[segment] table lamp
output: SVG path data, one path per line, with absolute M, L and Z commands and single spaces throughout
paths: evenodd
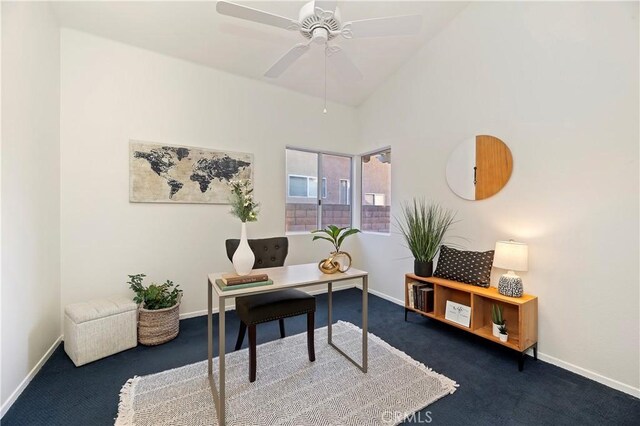
M 527 244 L 521 243 L 510 240 L 508 241 L 500 241 L 496 242 L 493 264 L 494 267 L 508 270 L 508 273 L 502 275 L 499 280 L 498 289 L 499 293 L 511 297 L 521 297 L 523 293 L 522 279 L 513 271 L 528 271 L 528 248 Z

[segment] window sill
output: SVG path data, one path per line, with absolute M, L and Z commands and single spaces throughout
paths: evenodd
M 368 231 L 361 231 L 362 234 L 375 235 L 385 236 L 389 236 L 391 235 L 390 231 L 389 233 L 382 232 Z
M 285 236 L 294 236 L 307 235 L 311 235 L 311 231 L 293 231 L 291 232 L 285 232 Z

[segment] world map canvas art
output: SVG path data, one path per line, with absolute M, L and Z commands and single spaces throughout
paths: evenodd
M 200 148 L 151 143 L 131 140 L 130 145 L 130 202 L 203 203 L 227 204 L 231 193 L 229 182 L 233 180 L 251 179 L 253 172 L 253 154 L 239 153 Z

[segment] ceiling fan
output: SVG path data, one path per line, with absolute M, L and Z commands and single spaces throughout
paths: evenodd
M 217 13 L 281 28 L 286 30 L 299 32 L 307 41 L 295 45 L 265 72 L 265 76 L 271 78 L 277 78 L 310 49 L 311 42 L 325 46 L 325 53 L 326 57 L 345 80 L 356 81 L 362 79 L 362 74 L 340 46 L 327 44 L 339 35 L 346 39 L 369 37 L 380 37 L 409 35 L 418 34 L 422 19 L 422 15 L 406 15 L 342 22 L 340 11 L 336 1 L 327 1 L 315 0 L 304 4 L 300 10 L 298 20 L 292 19 L 227 1 L 218 1 L 216 7 Z

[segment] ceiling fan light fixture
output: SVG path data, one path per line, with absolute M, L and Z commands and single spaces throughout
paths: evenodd
M 326 28 L 320 27 L 316 27 L 318 28 L 313 29 L 312 36 L 312 41 L 317 44 L 324 44 L 328 41 L 329 37 L 329 33 Z

